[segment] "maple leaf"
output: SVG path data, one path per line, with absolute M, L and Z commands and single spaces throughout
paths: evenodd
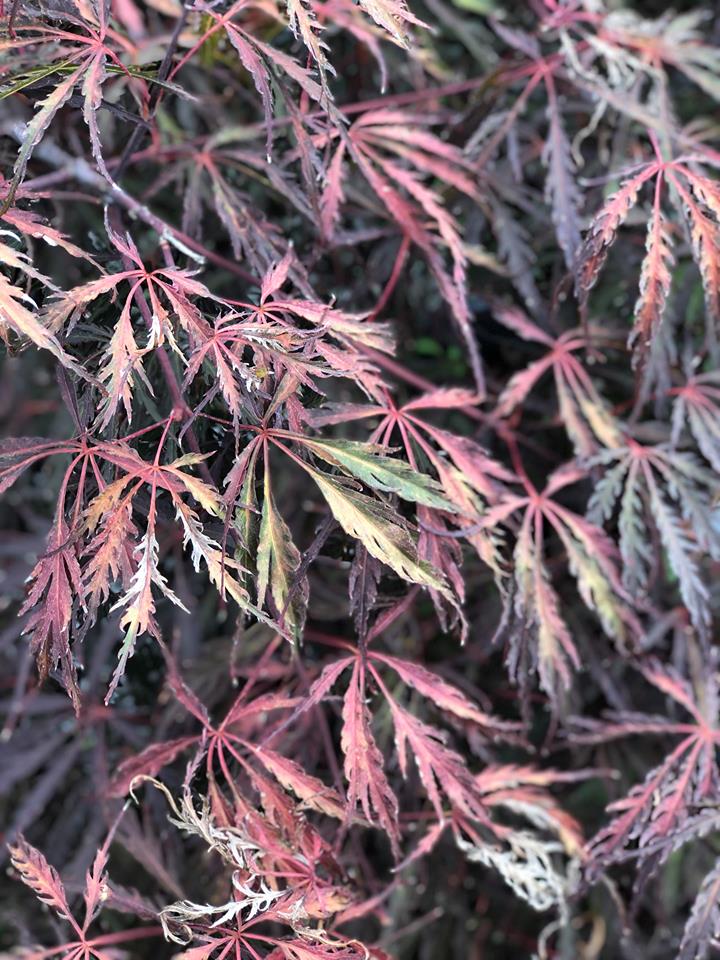
M 523 512 L 513 556 L 515 573 L 514 615 L 518 622 L 511 636 L 508 660 L 512 674 L 517 678 L 524 677 L 527 656 L 537 670 L 542 687 L 556 703 L 560 687 L 569 687 L 572 669 L 579 669 L 580 658 L 569 629 L 562 617 L 559 598 L 551 582 L 545 559 L 545 539 L 550 532 L 556 536 L 567 555 L 569 567 L 583 602 L 598 615 L 606 633 L 622 644 L 635 628 L 628 592 L 622 584 L 613 543 L 598 526 L 558 503 L 554 497 L 560 490 L 584 478 L 585 471 L 571 464 L 551 474 L 543 491 L 537 491 L 527 477 L 522 478 L 527 493 L 523 496 L 508 493 L 497 505 L 489 510 L 482 522 L 489 524 L 505 523 L 518 511 Z M 527 650 L 527 632 L 536 639 L 533 647 Z
M 258 397 L 263 395 L 271 375 L 276 384 L 276 407 L 289 401 L 293 390 L 303 385 L 319 390 L 317 379 L 333 376 L 351 378 L 372 397 L 378 396 L 382 390 L 378 371 L 363 351 L 368 347 L 386 352 L 392 348 L 387 326 L 367 323 L 363 315 L 352 315 L 316 301 L 278 297 L 278 290 L 286 282 L 296 258 L 290 252 L 269 269 L 263 279 L 259 304 L 237 302 L 242 312 L 235 311 L 218 319 L 213 331 L 204 333 L 192 354 L 185 377 L 185 385 L 191 383 L 205 365 L 211 387 L 207 396 L 214 395 L 218 382 L 237 431 L 243 416 L 253 419 L 258 418 Z M 248 361 L 247 351 L 252 351 L 252 363 Z M 272 409 L 264 414 L 268 420 Z
M 292 804 L 289 797 L 280 793 L 263 775 L 259 767 L 272 775 L 283 788 L 296 796 L 306 808 L 340 819 L 344 818 L 344 806 L 336 792 L 305 771 L 294 761 L 265 746 L 254 746 L 250 738 L 269 713 L 293 707 L 297 701 L 292 698 L 261 695 L 251 700 L 244 692 L 234 700 L 222 721 L 213 725 L 207 710 L 183 680 L 172 657 L 164 649 L 169 669 L 169 686 L 180 704 L 201 724 L 201 733 L 152 744 L 120 764 L 110 786 L 111 796 L 123 796 L 131 790 L 135 781 L 155 777 L 179 756 L 193 750 L 205 753 L 207 775 L 212 782 L 216 782 L 215 763 L 226 781 L 235 764 L 249 776 L 251 782 L 262 798 L 262 802 L 287 825 L 292 822 Z M 233 779 L 226 784 L 233 791 L 237 790 Z
M 376 499 L 359 492 L 350 485 L 318 471 L 308 469 L 338 523 L 348 535 L 360 541 L 371 555 L 387 565 L 402 579 L 424 586 L 442 593 L 447 593 L 447 587 L 438 571 L 417 557 L 417 546 L 406 526 L 398 521 L 393 511 Z
M 587 44 L 589 55 L 584 65 L 584 79 L 593 79 L 593 87 L 609 75 L 611 92 L 619 93 L 638 79 L 647 79 L 657 90 L 668 78 L 668 66 L 679 71 L 714 99 L 720 98 L 719 66 L 716 49 L 705 42 L 707 34 L 702 28 L 706 15 L 704 10 L 688 11 L 681 17 L 673 18 L 666 13 L 656 18 L 644 17 L 630 9 L 604 11 L 590 29 L 584 19 L 573 13 L 561 18 L 568 49 L 574 55 L 577 49 L 577 39 L 570 39 L 571 32 Z M 557 27 L 556 16 L 550 11 L 545 22 L 546 29 Z M 616 109 L 623 109 L 623 98 L 619 96 L 610 100 Z M 625 108 L 632 116 L 633 99 L 626 96 Z
M 618 231 L 638 202 L 644 184 L 654 182 L 654 197 L 646 241 L 647 251 L 641 268 L 640 292 L 635 309 L 634 325 L 629 337 L 629 345 L 634 348 L 635 363 L 644 363 L 650 343 L 664 316 L 672 281 L 671 269 L 673 261 L 669 224 L 662 208 L 663 189 L 670 186 L 669 196 L 688 226 L 693 256 L 700 271 L 709 321 L 716 324 L 720 315 L 720 301 L 718 297 L 720 270 L 720 193 L 716 182 L 697 170 L 695 158 L 692 165 L 681 157 L 668 161 L 659 156 L 654 160 L 643 164 L 629 176 L 594 218 L 580 252 L 577 285 L 578 296 L 583 307 L 587 304 L 588 295 L 602 268 Z
M 109 894 L 108 881 L 105 871 L 110 843 L 114 832 L 114 827 L 109 833 L 104 845 L 98 850 L 91 868 L 86 874 L 84 893 L 85 908 L 83 922 L 76 919 L 69 906 L 63 884 L 58 874 L 41 853 L 20 836 L 10 848 L 11 862 L 23 882 L 35 893 L 39 900 L 53 909 L 71 928 L 74 939 L 52 949 L 39 948 L 31 955 L 40 958 L 50 954 L 60 956 L 65 960 L 110 960 L 114 954 L 113 945 L 144 938 L 152 938 L 160 932 L 158 927 L 142 927 L 116 933 L 89 937 L 88 932 Z
M 335 70 L 328 61 L 325 51 L 329 49 L 328 45 L 320 38 L 320 34 L 323 29 L 318 21 L 313 5 L 306 0 L 285 0 L 290 27 L 297 38 L 299 35 L 319 68 L 324 84 L 327 84 L 326 71 L 335 76 Z
M 164 785 L 150 777 L 150 781 L 165 794 L 173 813 L 170 821 L 185 833 L 199 837 L 220 856 L 222 862 L 231 872 L 228 884 L 228 899 L 218 906 L 185 900 L 170 904 L 161 911 L 160 918 L 166 938 L 174 943 L 188 945 L 198 938 L 210 953 L 220 947 L 241 949 L 253 955 L 253 944 L 261 947 L 291 944 L 295 950 L 312 949 L 314 942 L 340 951 L 345 941 L 316 933 L 306 924 L 309 919 L 328 919 L 349 905 L 348 890 L 333 881 L 338 871 L 329 847 L 319 834 L 289 815 L 273 825 L 250 807 L 228 818 L 225 825 L 216 821 L 206 800 L 198 811 L 187 788 L 179 803 Z M 294 938 L 272 936 L 256 925 L 271 921 L 293 931 Z M 282 764 L 285 770 L 295 776 L 292 767 Z
M 347 802 L 349 815 L 359 804 L 370 822 L 376 822 L 389 836 L 394 854 L 398 856 L 400 839 L 397 801 L 384 771 L 383 756 L 371 728 L 372 715 L 366 701 L 368 676 L 372 679 L 388 705 L 395 733 L 395 745 L 403 777 L 409 775 L 408 746 L 412 752 L 425 790 L 439 819 L 445 819 L 443 794 L 453 809 L 487 826 L 489 820 L 471 773 L 460 755 L 446 745 L 444 733 L 416 717 L 400 704 L 390 692 L 381 674 L 382 668 L 391 670 L 410 688 L 429 700 L 443 713 L 469 724 L 482 735 L 511 740 L 517 735 L 517 725 L 499 720 L 481 710 L 457 688 L 420 665 L 369 649 L 329 663 L 311 687 L 306 698 L 284 724 L 283 728 L 326 697 L 344 672 L 352 667 L 351 677 L 343 701 L 343 723 L 341 744 L 345 758 L 345 774 L 349 784 Z
M 524 85 L 509 109 L 494 116 L 477 130 L 468 147 L 476 158 L 477 166 L 484 171 L 493 159 L 501 142 L 513 129 L 536 88 L 543 85 L 547 99 L 547 129 L 543 152 L 543 159 L 547 172 L 545 180 L 545 198 L 550 207 L 556 238 L 568 270 L 572 276 L 576 276 L 581 239 L 580 224 L 580 209 L 582 205 L 582 195 L 576 181 L 574 156 L 564 123 L 557 87 L 561 58 L 556 56 L 543 56 L 538 39 L 525 31 L 508 27 L 498 21 L 492 25 L 497 34 L 516 52 L 521 54 L 524 63 L 509 70 L 504 85 L 510 89 L 517 80 Z M 516 159 L 512 164 L 516 180 L 521 180 L 523 175 L 520 162 Z M 531 300 L 536 300 L 532 290 Z
M 630 593 L 647 589 L 653 558 L 646 538 L 643 518 L 646 514 L 658 532 L 669 562 L 678 579 L 681 596 L 695 624 L 701 628 L 709 622 L 707 590 L 702 580 L 697 557 L 699 549 L 717 557 L 720 546 L 711 513 L 703 499 L 703 491 L 712 487 L 714 479 L 689 453 L 673 450 L 666 445 L 646 446 L 628 438 L 626 445 L 613 450 L 603 451 L 590 461 L 605 467 L 605 475 L 596 485 L 589 506 L 589 517 L 598 524 L 609 518 L 619 503 L 619 547 L 623 562 L 623 582 Z
M 327 82 L 326 73 L 334 75 L 336 71 L 328 61 L 325 51 L 329 50 L 328 45 L 320 38 L 324 27 L 318 20 L 317 13 L 325 20 L 327 16 L 326 3 L 319 4 L 314 0 L 285 0 L 290 26 L 296 36 L 300 36 L 319 68 L 324 86 Z M 397 45 L 407 49 L 410 45 L 409 27 L 416 26 L 427 27 L 427 24 L 417 18 L 410 10 L 404 0 L 358 0 L 357 7 L 384 31 L 383 36 L 392 39 Z M 339 11 L 333 11 L 332 21 L 345 19 L 338 15 L 341 11 L 347 15 L 341 6 Z M 367 31 L 360 32 L 357 27 L 352 31 L 367 39 Z
M 83 571 L 83 596 L 88 612 L 88 620 L 91 624 L 95 621 L 100 605 L 110 597 L 110 584 L 119 579 L 124 589 L 128 591 L 136 566 L 135 547 L 138 531 L 133 521 L 131 503 L 123 502 L 105 516 L 99 533 L 91 539 L 83 553 L 88 558 Z
M 158 181 L 164 183 L 169 176 L 186 185 L 183 207 L 182 229 L 188 235 L 199 240 L 202 236 L 204 209 L 213 210 L 228 235 L 236 260 L 247 260 L 257 277 L 261 277 L 288 253 L 290 245 L 277 231 L 269 220 L 255 207 L 252 197 L 237 181 L 233 174 L 238 163 L 249 167 L 259 175 L 266 176 L 278 197 L 288 201 L 305 216 L 311 215 L 306 198 L 293 179 L 275 164 L 268 163 L 266 152 L 256 145 L 259 132 L 252 128 L 232 126 L 224 128 L 196 144 L 189 144 L 183 151 L 172 150 L 162 157 L 164 167 Z M 312 291 L 302 262 L 295 256 L 292 271 L 293 278 L 308 297 Z
M 546 354 L 513 375 L 498 398 L 498 412 L 502 415 L 509 415 L 521 405 L 546 373 L 552 371 L 560 415 L 578 455 L 587 456 L 597 450 L 597 440 L 604 446 L 615 447 L 622 440 L 620 427 L 606 406 L 578 354 L 596 343 L 601 331 L 593 329 L 587 331 L 575 330 L 567 331 L 555 339 L 543 330 L 517 307 L 497 306 L 494 312 L 498 321 L 528 342 L 541 344 L 548 349 Z
M 717 868 L 707 850 L 718 827 L 717 667 L 710 642 L 720 548 L 714 471 L 720 464 L 717 367 L 720 312 L 720 156 L 704 104 L 720 94 L 720 59 L 698 11 L 647 19 L 619 4 L 539 2 L 486 19 L 458 3 L 426 0 L 421 9 L 439 30 L 426 33 L 406 0 L 150 0 L 44 0 L 36 7 L 0 0 L 0 99 L 13 97 L 4 133 L 18 142 L 9 181 L 0 177 L 0 335 L 29 349 L 9 358 L 0 407 L 11 437 L 0 442 L 0 492 L 6 492 L 1 609 L 24 616 L 29 642 L 3 622 L 0 653 L 7 664 L 0 749 L 9 841 L 29 829 L 76 881 L 103 828 L 105 802 L 152 780 L 170 800 L 170 818 L 200 857 L 172 842 L 151 802 L 120 831 L 127 850 L 149 874 L 142 894 L 112 886 L 105 871 L 109 838 L 86 877 L 84 920 L 71 913 L 59 876 L 19 838 L 15 865 L 70 931 L 70 942 L 27 950 L 68 960 L 107 960 L 150 932 L 146 926 L 96 935 L 103 903 L 162 924 L 189 959 L 388 960 L 384 951 L 332 933 L 346 921 L 383 929 L 420 921 L 428 956 L 447 948 L 413 885 L 382 881 L 384 841 L 364 843 L 361 830 L 380 828 L 396 861 L 412 835 L 421 837 L 398 869 L 427 856 L 428 903 L 440 902 L 444 874 L 491 870 L 477 948 L 498 937 L 522 954 L 567 949 L 591 953 L 604 929 L 598 912 L 586 942 L 572 915 L 584 882 L 603 879 L 614 864 L 639 867 L 621 937 L 653 952 L 653 929 L 672 928 L 682 960 L 703 957 L 718 939 Z M 560 799 L 583 775 L 633 782 L 590 844 Z M 643 885 L 686 844 L 694 842 L 675 906 L 692 903 L 682 916 L 643 898 L 644 921 L 629 931 Z M 558 763 L 529 766 L 516 753 L 538 735 L 529 688 L 534 667 L 553 708 L 545 741 Z M 493 629 L 520 690 L 522 725 L 493 717 L 495 697 L 516 699 L 494 670 Z M 121 647 L 109 694 L 147 634 L 149 670 L 130 670 L 120 704 L 101 703 L 109 662 Z M 558 921 L 518 930 L 506 918 L 510 892 Z M 31 674 L 32 652 L 73 697 L 39 688 Z M 602 771 L 578 770 L 578 749 L 602 743 Z M 571 693 L 579 718 L 563 723 L 565 690 L 581 666 L 586 683 Z M 181 800 L 152 778 L 185 774 Z M 443 309 L 465 350 L 446 350 Z M 646 761 L 647 737 L 670 743 L 665 755 Z M 570 807 L 588 822 L 587 794 L 573 790 Z M 497 302 L 511 283 L 528 312 Z M 447 866 L 437 845 L 445 836 L 461 851 Z M 450 655 L 449 629 L 468 637 L 476 641 Z M 616 669 L 626 655 L 653 655 L 632 671 Z M 175 250 L 204 268 L 202 277 L 174 262 Z M 612 923 L 604 951 L 623 952 Z M 22 601 L 27 555 L 38 556 Z M 614 711 L 598 721 L 598 690 Z M 174 659 L 191 655 L 187 685 Z M 480 354 L 493 364 L 486 392 Z M 385 314 L 400 320 L 396 345 Z M 82 650 L 83 699 L 76 692 Z
M 251 77 L 262 102 L 267 133 L 267 152 L 270 157 L 272 145 L 272 118 L 273 102 L 271 69 L 275 69 L 291 78 L 313 100 L 327 103 L 327 92 L 325 87 L 314 80 L 309 72 L 284 52 L 262 41 L 250 31 L 239 25 L 235 19 L 238 15 L 254 8 L 280 16 L 275 5 L 269 7 L 258 0 L 238 0 L 222 13 L 215 10 L 212 4 L 198 3 L 195 10 L 202 13 L 206 24 L 199 39 L 174 67 L 170 75 L 171 80 L 203 45 L 222 30 L 237 54 L 242 65 Z M 311 40 L 311 49 L 322 65 L 325 57 L 312 31 L 312 25 L 304 18 L 306 28 L 302 39 Z
M 715 471 L 720 471 L 720 377 L 715 371 L 690 376 L 682 387 L 674 388 L 670 391 L 674 398 L 672 416 L 672 443 L 677 446 L 681 438 L 683 428 L 687 427 L 698 445 L 700 451 Z
M 365 483 L 374 489 L 387 493 L 394 493 L 406 500 L 451 513 L 455 510 L 453 503 L 444 495 L 442 485 L 426 475 L 419 472 L 406 462 L 386 456 L 383 446 L 347 440 L 316 439 L 307 437 L 292 437 L 321 459 Z
M 23 882 L 32 889 L 41 901 L 54 909 L 61 919 L 67 920 L 75 925 L 67 900 L 63 884 L 57 872 L 45 859 L 41 853 L 20 837 L 17 842 L 11 849 L 12 866 L 18 871 Z
M 455 596 L 432 591 L 433 600 L 442 622 L 459 623 L 465 631 L 460 605 L 463 600 L 460 570 L 461 555 L 455 537 L 463 534 L 500 579 L 500 562 L 496 532 L 485 530 L 480 522 L 468 526 L 468 521 L 479 521 L 483 513 L 485 501 L 494 502 L 501 494 L 503 482 L 512 482 L 515 476 L 492 457 L 472 438 L 451 433 L 423 420 L 423 414 L 433 410 L 459 410 L 474 405 L 479 398 L 471 391 L 460 389 L 434 390 L 398 406 L 386 390 L 383 404 L 353 404 L 327 405 L 309 413 L 306 418 L 312 426 L 319 427 L 380 417 L 370 440 L 388 447 L 398 433 L 408 463 L 416 468 L 419 457 L 426 459 L 438 476 L 438 489 L 442 489 L 446 502 L 424 496 L 418 499 L 420 528 L 418 547 L 419 555 L 444 574 Z M 462 530 L 444 537 L 448 525 L 459 526 Z
M 48 539 L 48 551 L 31 575 L 34 582 L 22 612 L 37 604 L 26 629 L 33 631 L 32 648 L 36 653 L 42 679 L 53 662 L 61 661 L 67 687 L 79 705 L 69 645 L 74 594 L 87 601 L 85 629 L 95 621 L 100 602 L 109 596 L 111 579 L 122 570 L 124 591 L 112 608 L 124 610 L 120 622 L 126 632 L 108 696 L 112 695 L 141 634 L 160 635 L 155 616 L 154 589 L 179 607 L 186 608 L 168 585 L 160 569 L 156 503 L 159 491 L 170 496 L 197 571 L 204 562 L 210 578 L 223 596 L 227 591 L 240 606 L 265 621 L 269 619 L 251 603 L 247 593 L 236 578 L 237 562 L 226 558 L 219 544 L 205 533 L 198 516 L 182 498 L 187 493 L 212 517 L 221 517 L 221 499 L 212 487 L 186 472 L 186 468 L 203 461 L 203 455 L 189 454 L 161 466 L 160 459 L 169 428 L 174 421 L 173 416 L 151 428 L 164 427 L 153 462 L 144 461 L 133 448 L 120 440 L 89 442 L 87 436 L 64 443 L 45 443 L 33 439 L 11 444 L 0 455 L 0 488 L 8 488 L 29 465 L 51 455 L 71 453 L 74 458 L 65 474 L 56 522 Z M 136 542 L 137 529 L 133 521 L 134 500 L 146 485 L 151 489 L 144 533 Z M 73 529 L 68 528 L 64 515 L 66 492 L 74 471 L 80 464 L 80 486 L 76 493 Z M 90 470 L 100 480 L 98 493 L 82 509 Z M 104 461 L 120 472 L 116 480 L 106 486 L 99 471 L 98 461 Z M 75 544 L 88 533 L 92 534 L 84 550 Z M 85 561 L 83 570 L 77 557 Z
M 206 534 L 194 511 L 180 497 L 186 491 L 211 514 L 218 515 L 220 511 L 220 499 L 212 488 L 181 469 L 202 460 L 202 456 L 190 454 L 161 467 L 159 461 L 167 431 L 172 421 L 172 417 L 166 421 L 163 435 L 158 445 L 154 463 L 148 464 L 129 450 L 118 457 L 111 445 L 99 445 L 105 456 L 121 463 L 126 472 L 114 485 L 102 491 L 87 508 L 93 524 L 104 515 L 111 517 L 130 508 L 132 501 L 144 483 L 150 484 L 150 501 L 145 532 L 134 549 L 132 560 L 134 569 L 124 592 L 111 610 L 124 610 L 119 623 L 126 631 L 107 697 L 109 701 L 124 671 L 127 661 L 134 651 L 138 637 L 146 633 L 156 638 L 160 636 L 155 614 L 154 586 L 166 598 L 187 613 L 187 608 L 168 585 L 159 567 L 159 547 L 156 535 L 156 503 L 158 491 L 164 489 L 171 497 L 184 532 L 184 544 L 191 547 L 193 564 L 198 571 L 202 561 L 206 564 L 210 578 L 222 595 L 226 590 L 242 608 L 253 612 L 261 619 L 267 619 L 262 612 L 250 603 L 247 593 L 232 575 L 237 564 L 231 560 L 225 563 L 221 546 Z M 120 500 L 125 489 L 133 479 L 138 479 L 131 490 L 130 496 Z M 107 577 L 113 566 L 106 563 L 102 576 Z M 91 576 L 96 568 L 96 559 L 90 567 Z
M 379 448 L 359 443 L 317 440 L 298 433 L 264 425 L 261 433 L 247 447 L 232 478 L 226 501 L 230 508 L 243 488 L 252 509 L 254 493 L 250 489 L 257 461 L 256 448 L 263 443 L 266 479 L 269 471 L 268 444 L 272 443 L 312 478 L 336 519 L 345 532 L 360 541 L 371 556 L 387 564 L 400 578 L 448 594 L 441 574 L 417 556 L 417 547 L 407 523 L 382 500 L 359 491 L 355 476 L 383 491 L 390 491 L 411 502 L 430 503 L 452 511 L 453 505 L 440 494 L 438 484 L 427 476 L 413 471 L 405 464 L 380 455 Z M 291 541 L 276 521 L 275 551 L 279 578 L 274 586 L 284 606 L 288 594 L 283 582 L 288 580 L 287 571 L 296 567 Z M 301 458 L 287 446 L 288 441 L 296 444 L 339 469 L 341 474 L 334 477 Z M 260 584 L 265 588 L 273 549 L 271 541 L 265 541 L 259 554 Z M 278 404 L 278 395 L 263 417 L 266 423 Z M 272 503 L 264 512 L 267 530 L 274 507 Z M 281 384 L 278 394 L 289 387 Z M 271 490 L 267 479 L 264 489 Z
M 62 512 L 58 512 L 47 541 L 47 552 L 37 563 L 30 575 L 31 586 L 19 614 L 32 611 L 23 631 L 31 634 L 31 648 L 36 657 L 41 681 L 46 679 L 51 669 L 60 663 L 64 683 L 76 709 L 79 710 L 80 695 L 75 667 L 70 649 L 70 628 L 75 595 L 82 595 L 81 571 L 76 554 L 76 550 Z
M 83 99 L 82 117 L 88 129 L 93 156 L 103 175 L 110 179 L 102 154 L 97 113 L 103 101 L 103 87 L 110 68 L 119 76 L 130 78 L 131 74 L 119 57 L 134 51 L 133 45 L 117 31 L 108 26 L 105 6 L 100 2 L 92 9 L 88 4 L 82 17 L 66 14 L 62 17 L 74 29 L 29 25 L 21 30 L 22 36 L 10 42 L 11 46 L 19 49 L 21 54 L 30 49 L 36 66 L 38 48 L 49 47 L 51 58 L 54 52 L 53 46 L 59 43 L 62 57 L 45 65 L 42 72 L 45 77 L 60 72 L 61 79 L 46 97 L 40 101 L 32 118 L 27 124 L 24 137 L 13 168 L 13 176 L 0 210 L 5 214 L 23 180 L 29 160 L 57 113 L 80 87 Z M 6 98 L 34 81 L 33 71 L 10 78 L 0 96 Z
M 457 148 L 440 140 L 430 131 L 421 128 L 428 121 L 417 115 L 397 110 L 369 110 L 355 122 L 336 147 L 329 169 L 327 185 L 322 198 L 323 222 L 326 232 L 332 232 L 340 210 L 343 160 L 350 155 L 374 193 L 382 198 L 386 209 L 405 235 L 423 253 L 458 326 L 480 394 L 484 394 L 484 379 L 479 351 L 472 329 L 466 289 L 466 255 L 457 221 L 445 207 L 439 194 L 424 182 L 425 178 L 432 177 L 449 184 L 476 202 L 479 195 L 473 177 L 472 168 Z M 446 270 L 442 253 L 444 247 L 450 251 L 453 266 L 452 275 Z M 316 138 L 319 145 L 331 142 L 332 136 Z
M 398 801 L 391 788 L 383 769 L 383 757 L 370 728 L 371 715 L 364 698 L 365 686 L 364 667 L 358 662 L 353 665 L 352 675 L 343 702 L 343 728 L 341 745 L 345 758 L 344 772 L 349 785 L 347 800 L 349 809 L 353 811 L 358 804 L 371 822 L 376 815 L 378 823 L 390 838 L 394 853 L 398 856 L 399 848 Z
M 476 783 L 481 789 L 485 804 L 491 808 L 500 807 L 511 813 L 520 813 L 536 826 L 545 828 L 559 837 L 565 850 L 570 856 L 582 856 L 583 839 L 581 827 L 576 819 L 558 804 L 549 789 L 552 786 L 560 786 L 592 775 L 592 771 L 579 773 L 510 764 L 489 766 L 476 775 Z
M 69 452 L 66 444 L 39 437 L 13 437 L 0 440 L 0 492 L 4 493 L 13 485 L 26 470 L 46 457 L 55 453 L 64 453 Z M 70 444 L 69 451 L 75 450 L 74 444 Z
M 548 71 L 545 76 L 548 98 L 548 135 L 545 147 L 545 155 L 548 172 L 546 183 L 546 194 L 550 202 L 557 238 L 569 271 L 575 272 L 581 239 L 579 219 L 579 210 L 581 203 L 581 195 L 575 180 L 570 144 L 563 126 L 552 74 Z
M 382 395 L 383 386 L 377 369 L 366 355 L 367 347 L 384 353 L 392 351 L 393 343 L 387 324 L 369 323 L 366 314 L 351 314 L 315 300 L 295 298 L 278 292 L 295 271 L 296 258 L 291 249 L 281 260 L 274 263 L 263 275 L 259 304 L 234 300 L 242 312 L 236 311 L 217 320 L 214 335 L 205 337 L 192 359 L 186 377 L 188 383 L 196 375 L 203 359 L 213 357 L 224 393 L 234 417 L 238 414 L 237 391 L 232 384 L 228 364 L 246 381 L 246 391 L 256 390 L 272 370 L 278 386 L 283 380 L 285 391 L 295 381 L 319 389 L 314 379 L 332 376 L 351 378 L 373 399 Z M 239 359 L 245 346 L 252 348 L 254 356 L 254 371 Z
M 96 265 L 92 257 L 69 239 L 67 235 L 56 228 L 35 211 L 18 207 L 17 203 L 20 199 L 35 202 L 51 196 L 50 193 L 31 189 L 21 185 L 14 193 L 15 205 L 10 206 L 0 215 L 0 219 L 16 233 L 22 236 L 26 244 L 35 239 L 43 240 L 50 248 L 58 247 L 72 256 Z M 10 187 L 8 181 L 0 173 L 0 194 L 6 200 Z
M 718 709 L 718 693 L 715 676 L 710 671 L 693 686 L 674 670 L 652 659 L 638 668 L 648 682 L 677 705 L 690 718 L 681 720 L 669 716 L 614 711 L 605 722 L 574 718 L 573 725 L 574 742 L 599 742 L 637 735 L 671 736 L 680 740 L 661 763 L 650 771 L 643 782 L 637 785 L 624 797 L 613 802 L 608 808 L 613 817 L 590 842 L 588 871 L 593 875 L 609 864 L 623 860 L 630 852 L 641 858 L 654 856 L 666 846 L 673 845 L 673 831 L 684 822 L 690 810 L 716 794 L 720 773 L 717 762 L 717 751 L 720 738 L 717 727 Z
M 157 638 L 160 634 L 155 617 L 155 603 L 152 587 L 156 586 L 161 594 L 187 613 L 189 612 L 183 603 L 168 586 L 165 577 L 161 574 L 158 566 L 159 550 L 153 524 L 149 524 L 135 551 L 136 568 L 127 590 L 111 610 L 124 610 L 119 625 L 126 631 L 118 657 L 118 663 L 107 696 L 111 697 L 134 649 L 137 638 L 146 632 Z
M 120 285 L 126 283 L 130 286 L 108 345 L 103 354 L 99 378 L 107 386 L 107 398 L 103 405 L 99 426 L 105 428 L 120 405 L 124 405 L 129 421 L 132 415 L 132 395 L 135 375 L 139 375 L 151 394 L 152 390 L 142 367 L 143 357 L 167 341 L 174 350 L 180 352 L 170 320 L 173 316 L 192 343 L 209 335 L 210 327 L 189 297 L 203 297 L 215 299 L 210 291 L 188 271 L 170 267 L 149 271 L 141 259 L 138 250 L 129 235 L 122 237 L 107 225 L 108 236 L 116 250 L 123 256 L 127 265 L 126 269 L 77 286 L 66 292 L 59 291 L 43 311 L 43 319 L 51 331 L 58 332 L 68 323 L 73 324 L 84 311 L 99 298 L 115 293 Z M 133 302 L 145 303 L 141 296 L 144 288 L 151 317 L 146 346 L 138 347 L 133 330 L 131 311 Z
M 152 585 L 170 599 L 177 601 L 159 569 L 156 530 L 156 501 L 158 490 L 168 492 L 182 518 L 187 539 L 192 541 L 194 563 L 206 560 L 212 581 L 220 588 L 222 581 L 222 554 L 218 545 L 203 535 L 201 523 L 180 497 L 187 492 L 212 515 L 220 514 L 220 498 L 211 488 L 182 469 L 203 459 L 193 454 L 161 466 L 160 456 L 173 416 L 156 426 L 164 427 L 153 464 L 146 462 L 124 441 L 91 442 L 87 435 L 69 441 L 52 443 L 33 438 L 8 443 L 0 453 L 0 489 L 6 489 L 32 464 L 52 455 L 71 454 L 73 458 L 65 474 L 59 497 L 57 515 L 47 540 L 47 551 L 31 574 L 32 585 L 22 609 L 23 614 L 34 607 L 25 630 L 32 633 L 31 647 L 36 654 L 41 678 L 45 679 L 51 666 L 60 661 L 66 686 L 79 710 L 78 690 L 70 647 L 70 628 L 74 609 L 79 606 L 86 613 L 85 629 L 95 621 L 100 602 L 109 596 L 111 578 L 122 569 L 125 591 L 114 607 L 125 611 L 121 621 L 127 630 L 111 692 L 115 687 L 139 635 L 146 631 L 158 636 Z M 134 542 L 137 531 L 132 518 L 133 501 L 145 483 L 150 486 L 151 496 L 145 532 L 139 543 Z M 77 467 L 80 479 L 75 495 L 72 526 L 67 523 L 65 513 L 68 488 Z M 228 590 L 238 602 L 251 608 L 245 591 L 229 577 Z M 104 484 L 98 464 L 104 461 L 121 474 L 110 484 Z M 98 481 L 99 491 L 85 506 L 90 474 Z M 82 539 L 100 525 L 99 532 L 95 532 L 83 550 Z

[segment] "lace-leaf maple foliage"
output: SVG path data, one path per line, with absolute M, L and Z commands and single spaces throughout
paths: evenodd
M 716 119 L 720 94 L 720 19 L 709 11 L 597 0 L 148 0 L 8 0 L 0 6 L 0 336 L 3 346 L 0 392 L 0 617 L 0 813 L 10 875 L 2 879 L 0 946 L 4 956 L 86 958 L 179 956 L 196 960 L 378 960 L 453 956 L 703 959 L 720 945 L 717 613 L 720 551 L 717 472 L 720 467 L 720 157 Z

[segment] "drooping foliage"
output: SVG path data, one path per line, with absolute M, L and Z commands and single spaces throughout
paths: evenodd
M 720 674 L 715 641 L 720 563 L 720 148 L 720 18 L 713 12 L 607 0 L 8 0 L 0 6 L 0 495 L 1 815 L 7 877 L 0 886 L 0 952 L 30 958 L 182 957 L 188 960 L 401 960 L 450 957 L 701 960 L 720 950 Z

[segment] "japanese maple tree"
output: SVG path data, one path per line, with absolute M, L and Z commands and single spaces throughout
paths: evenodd
M 0 833 L 0 955 L 71 960 L 174 957 L 190 960 L 440 960 L 445 957 L 701 960 L 720 950 L 720 670 L 716 641 L 720 552 L 720 136 L 720 18 L 716 12 L 635 0 L 9 0 L 0 4 Z

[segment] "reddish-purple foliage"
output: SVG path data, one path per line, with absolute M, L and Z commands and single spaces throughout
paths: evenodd
M 27 958 L 183 957 L 187 960 L 347 960 L 466 957 L 703 959 L 720 948 L 720 726 L 715 625 L 720 554 L 720 193 L 716 114 L 720 93 L 719 18 L 594 0 L 147 0 L 14 0 L 1 6 L 0 336 L 3 342 L 0 456 L 2 727 L 0 738 L 0 811 L 10 870 L 44 906 L 3 880 L 0 949 Z

